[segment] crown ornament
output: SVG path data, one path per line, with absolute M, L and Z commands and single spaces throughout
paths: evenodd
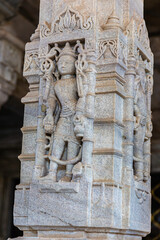
M 69 55 L 75 58 L 76 60 L 77 56 L 74 51 L 71 47 L 68 41 L 65 46 L 61 51 L 58 57 L 59 60 L 62 56 L 68 56 Z

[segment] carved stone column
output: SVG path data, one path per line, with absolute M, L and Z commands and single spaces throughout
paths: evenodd
M 9 96 L 11 95 L 15 88 L 17 83 L 18 75 L 22 74 L 23 53 L 24 49 L 24 44 L 18 39 L 5 30 L 6 29 L 1 28 L 0 31 L 0 108 L 7 101 Z
M 79 0 L 41 0 L 39 26 L 31 38 L 31 42 L 26 45 L 26 53 L 24 69 L 24 75 L 30 85 L 30 91 L 23 100 L 25 107 L 22 153 L 19 157 L 21 161 L 21 183 L 17 188 L 15 196 L 14 217 L 15 225 L 25 232 L 23 239 L 90 239 L 139 240 L 150 232 L 150 141 L 152 129 L 151 116 L 151 98 L 153 83 L 153 55 L 151 51 L 146 27 L 143 17 L 143 1 L 139 0 Z

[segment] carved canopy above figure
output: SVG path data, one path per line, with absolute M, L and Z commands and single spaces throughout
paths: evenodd
M 84 30 L 88 30 L 92 29 L 94 23 L 92 17 L 90 17 L 86 20 L 84 20 L 84 17 L 78 12 L 74 10 L 69 6 L 55 19 L 54 24 L 46 22 L 45 23 L 41 28 L 41 38 L 49 36 L 55 33 L 60 33 L 66 31 Z

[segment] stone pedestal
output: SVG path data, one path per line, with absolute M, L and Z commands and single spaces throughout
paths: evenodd
M 22 154 L 18 157 L 21 161 L 21 183 L 17 188 L 15 196 L 14 217 L 14 224 L 25 232 L 23 239 L 90 239 L 139 240 L 150 232 L 150 206 L 151 202 L 150 187 L 150 141 L 152 129 L 151 116 L 151 98 L 153 83 L 153 57 L 143 16 L 143 0 L 99 0 L 66 1 L 62 0 L 41 0 L 39 26 L 31 38 L 31 42 L 26 45 L 26 53 L 24 69 L 24 74 L 30 85 L 30 91 L 23 100 L 25 107 Z

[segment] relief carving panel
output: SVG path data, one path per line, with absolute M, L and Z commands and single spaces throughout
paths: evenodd
M 66 166 L 65 175 L 59 181 L 72 181 L 72 169 L 76 176 L 81 172 L 81 165 L 80 163 L 74 167 L 74 165 L 81 161 L 82 155 L 82 141 L 84 134 L 86 117 L 85 115 L 86 97 L 88 90 L 88 80 L 86 75 L 86 71 L 88 67 L 88 63 L 86 57 L 86 53 L 82 44 L 78 41 L 74 46 L 71 46 L 68 41 L 61 49 L 57 44 L 51 49 L 44 60 L 41 65 L 41 69 L 44 74 L 43 79 L 44 83 L 43 92 L 43 98 L 42 111 L 46 113 L 43 121 L 43 125 L 46 139 L 45 152 L 44 158 L 48 161 L 49 165 L 46 175 L 41 180 L 49 180 L 56 182 L 57 180 L 57 173 L 64 172 L 64 171 L 58 169 L 59 166 Z

